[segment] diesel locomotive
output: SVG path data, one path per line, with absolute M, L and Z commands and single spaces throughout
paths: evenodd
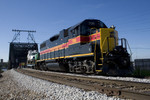
M 108 28 L 102 21 L 95 19 L 87 19 L 77 24 L 66 29 L 64 29 L 58 34 L 57 34 L 40 44 L 40 59 L 36 61 L 34 68 L 42 70 L 46 70 L 63 71 L 77 73 L 97 73 L 95 74 L 101 73 L 109 75 L 126 75 L 131 73 L 132 72 L 132 68 L 130 60 L 130 55 L 127 50 L 127 46 L 126 39 L 123 38 L 121 39 L 118 38 L 118 33 L 115 29 L 115 27 L 112 27 Z M 119 41 L 120 39 L 121 43 Z

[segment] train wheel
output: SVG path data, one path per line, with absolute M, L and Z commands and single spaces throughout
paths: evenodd
M 85 68 L 86 73 L 94 73 L 95 65 L 95 63 L 94 62 L 90 60 L 91 61 L 84 60 L 83 65 Z
M 45 63 L 43 63 L 43 70 L 46 71 L 48 70 Z
M 40 70 L 40 64 L 38 63 L 36 63 L 34 67 L 36 70 Z
M 110 76 L 111 74 L 111 76 L 115 76 L 119 75 L 119 68 L 117 64 L 115 63 L 104 63 L 103 70 L 103 74 Z
M 42 65 L 45 63 L 41 63 L 43 64 L 40 64 L 40 70 L 44 70 L 44 66 Z
M 75 72 L 74 69 L 74 64 L 71 62 L 69 62 L 68 66 L 69 64 L 69 72 Z
M 77 67 L 77 62 L 75 60 L 73 67 L 74 73 L 77 73 L 78 72 Z
M 87 69 L 86 68 L 85 66 L 81 66 L 81 73 L 86 74 Z

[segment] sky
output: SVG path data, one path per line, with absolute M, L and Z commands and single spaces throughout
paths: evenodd
M 4 61 L 8 61 L 9 53 L 9 44 L 12 40 L 15 34 L 11 29 L 30 30 L 36 30 L 36 33 L 34 33 L 34 37 L 37 43 L 39 44 L 48 39 L 52 36 L 59 33 L 63 29 L 65 29 L 78 23 L 86 19 L 98 19 L 102 21 L 109 27 L 112 25 L 115 25 L 118 32 L 119 38 L 126 38 L 130 46 L 132 53 L 132 59 L 150 58 L 150 8 L 149 3 L 150 5 L 150 0 L 0 0 L 0 55 L 0 59 L 4 59 Z M 27 33 L 21 33 L 20 42 L 23 42 L 27 41 Z

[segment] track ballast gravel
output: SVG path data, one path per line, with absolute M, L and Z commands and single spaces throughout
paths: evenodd
M 50 82 L 43 80 L 31 77 L 17 72 L 13 70 L 10 70 L 3 73 L 3 77 L 1 78 L 0 79 L 0 100 L 8 100 L 13 99 L 18 100 L 22 99 L 33 100 L 44 100 L 42 99 L 49 100 L 120 100 L 119 98 L 111 97 L 106 96 L 108 95 L 97 93 L 99 92 L 93 91 L 88 91 L 88 92 L 81 89 L 75 88 L 77 87 L 72 87 L 55 83 Z

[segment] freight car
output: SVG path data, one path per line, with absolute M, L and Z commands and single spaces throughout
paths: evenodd
M 121 39 L 121 43 L 119 45 L 118 33 L 115 29 L 115 27 L 107 28 L 107 27 L 102 21 L 95 19 L 87 19 L 75 25 L 70 27 L 67 29 L 63 29 L 59 34 L 55 35 L 47 40 L 40 44 L 40 60 L 38 60 L 37 59 L 35 68 L 38 69 L 45 70 L 64 71 L 76 73 L 102 73 L 110 75 L 123 75 L 128 74 L 132 72 L 132 67 L 130 63 L 130 55 L 127 51 L 127 48 L 126 39 Z

